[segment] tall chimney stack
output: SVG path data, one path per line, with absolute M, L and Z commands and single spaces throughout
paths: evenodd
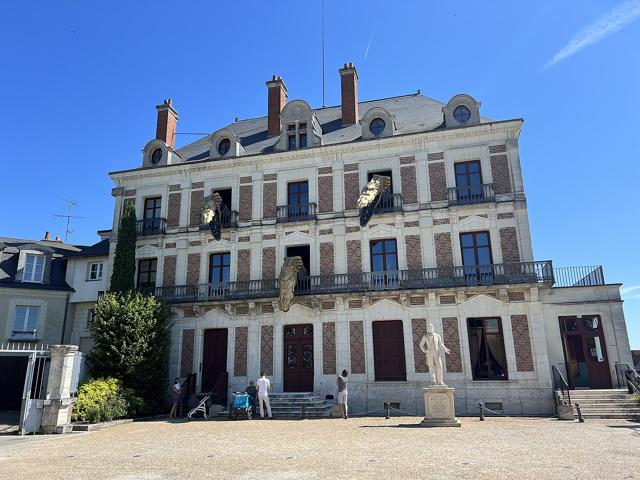
M 156 105 L 157 113 L 157 120 L 156 139 L 163 140 L 165 144 L 175 150 L 175 135 L 178 118 L 178 113 L 172 106 L 172 99 L 165 99 L 162 105 Z
M 280 115 L 282 110 L 286 104 L 287 95 L 288 95 L 287 89 L 281 77 L 274 75 L 272 79 L 266 82 L 268 89 L 268 136 L 274 136 L 279 135 L 281 130 Z
M 358 107 L 358 75 L 355 66 L 351 63 L 345 64 L 339 71 L 341 78 L 341 97 L 342 119 L 342 125 L 344 126 L 357 124 L 359 122 Z

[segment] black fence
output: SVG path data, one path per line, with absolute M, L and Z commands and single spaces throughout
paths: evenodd
M 306 204 L 298 204 L 282 206 L 277 206 L 277 222 L 281 223 L 288 222 L 294 222 L 312 220 L 316 219 L 316 203 L 308 203 Z
M 149 219 L 138 220 L 136 223 L 136 233 L 142 236 L 149 235 L 153 235 L 164 234 L 166 230 L 166 219 L 162 218 L 151 218 Z
M 493 184 L 482 184 L 480 185 L 472 185 L 450 188 L 448 188 L 448 199 L 449 205 L 458 205 L 475 204 L 489 202 L 493 202 L 495 199 L 494 189 Z
M 566 267 L 554 268 L 555 287 L 575 287 L 598 286 L 605 285 L 605 281 L 602 266 L 581 266 L 579 267 Z

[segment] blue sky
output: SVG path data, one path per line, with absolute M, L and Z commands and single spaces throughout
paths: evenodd
M 625 283 L 625 309 L 632 347 L 640 348 L 639 175 L 640 2 L 594 0 L 517 2 L 511 1 L 326 1 L 326 104 L 339 104 L 339 68 L 346 60 L 355 62 L 360 76 L 360 99 L 373 99 L 420 91 L 442 102 L 463 91 L 482 101 L 482 114 L 495 119 L 525 118 L 520 144 L 535 256 L 562 266 L 603 264 L 607 281 Z M 46 229 L 64 237 L 65 222 L 52 216 L 67 209 L 62 197 L 78 202 L 74 214 L 87 217 L 73 222 L 72 243 L 94 243 L 97 230 L 111 227 L 112 216 L 109 171 L 137 167 L 141 162 L 140 150 L 155 134 L 155 105 L 170 96 L 180 114 L 179 132 L 211 132 L 234 120 L 266 114 L 266 80 L 276 73 L 284 77 L 291 99 L 302 98 L 321 107 L 320 1 L 163 2 L 6 1 L 0 3 L 0 43 L 2 50 L 0 137 L 3 143 L 0 235 L 40 239 Z M 198 137 L 179 136 L 179 146 Z

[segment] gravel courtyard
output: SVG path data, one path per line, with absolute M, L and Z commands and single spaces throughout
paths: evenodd
M 579 478 L 640 478 L 640 424 L 616 420 L 592 420 L 583 424 L 546 419 L 519 419 L 489 418 L 484 423 L 475 418 L 462 418 L 463 428 L 416 429 L 417 418 L 401 417 L 388 420 L 381 418 L 366 418 L 289 421 L 283 420 L 166 422 L 162 420 L 124 424 L 91 433 L 41 437 L 0 436 L 0 477 L 4 479 L 150 479 L 237 478 L 241 479 L 356 478 Z

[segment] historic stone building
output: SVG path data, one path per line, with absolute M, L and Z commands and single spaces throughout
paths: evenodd
M 271 376 L 275 391 L 311 391 L 324 395 L 335 394 L 335 374 L 346 368 L 350 373 L 350 401 L 353 412 L 382 411 L 383 402 L 397 403 L 402 411 L 423 412 L 421 388 L 431 381 L 418 344 L 429 322 L 435 325 L 451 352 L 446 358 L 445 382 L 456 388 L 457 413 L 476 413 L 479 400 L 510 414 L 552 413 L 552 367 L 559 364 L 575 387 L 606 388 L 616 384 L 615 363 L 632 363 L 618 284 L 606 284 L 600 267 L 554 269 L 550 260 L 534 258 L 518 146 L 523 120 L 493 120 L 480 115 L 480 103 L 467 94 L 456 95 L 445 104 L 417 94 L 360 102 L 356 67 L 347 63 L 341 70 L 342 105 L 313 110 L 305 100 L 287 101 L 287 87 L 280 76 L 267 81 L 267 116 L 234 122 L 184 147 L 176 148 L 175 135 L 178 115 L 170 99 L 159 105 L 156 136 L 144 148 L 140 167 L 111 173 L 116 199 L 110 252 L 114 251 L 123 203 L 135 202 L 139 224 L 136 281 L 140 289 L 152 289 L 173 306 L 172 377 L 196 373 L 198 391 L 209 391 L 227 371 L 230 391 L 242 389 L 263 370 Z M 304 266 L 292 308 L 285 314 L 278 306 L 278 274 L 285 257 L 301 256 Z M 392 179 L 367 226 L 361 227 L 356 203 L 360 192 L 374 173 Z M 222 197 L 222 238 L 217 242 L 201 219 L 203 200 L 215 191 Z

